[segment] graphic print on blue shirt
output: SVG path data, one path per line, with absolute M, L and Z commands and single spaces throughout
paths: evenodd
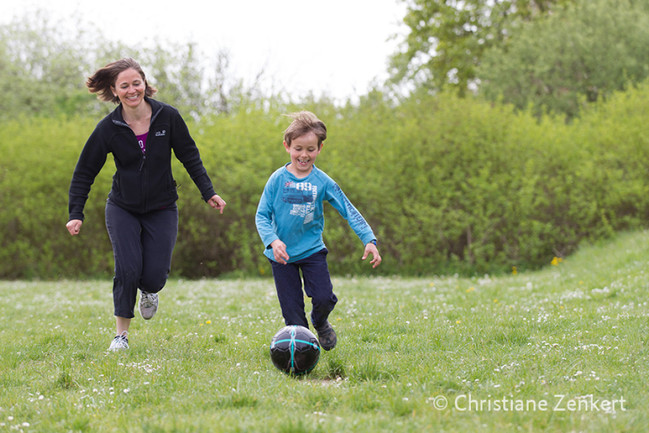
M 293 205 L 290 211 L 290 215 L 296 216 L 304 218 L 303 224 L 307 224 L 314 219 L 315 202 L 317 195 L 317 185 L 314 185 L 309 182 L 302 182 L 286 181 L 282 193 L 282 201 Z

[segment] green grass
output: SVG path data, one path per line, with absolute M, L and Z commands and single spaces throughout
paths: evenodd
M 274 333 L 283 326 L 272 280 L 171 281 L 162 293 L 160 311 L 149 323 L 135 317 L 130 332 L 131 349 L 126 353 L 106 353 L 114 331 L 110 281 L 0 282 L 0 431 L 49 432 L 400 432 L 467 431 L 645 432 L 649 426 L 648 396 L 649 320 L 648 292 L 649 232 L 624 234 L 609 243 L 580 249 L 578 254 L 540 272 L 468 279 L 449 277 L 411 279 L 393 278 L 335 278 L 334 285 L 340 301 L 330 320 L 339 334 L 338 348 L 323 353 L 316 369 L 306 377 L 292 378 L 273 368 L 267 348 Z

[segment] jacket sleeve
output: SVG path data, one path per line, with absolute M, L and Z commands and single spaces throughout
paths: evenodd
M 204 200 L 207 201 L 216 194 L 211 181 L 202 162 L 199 151 L 195 143 L 190 134 L 186 124 L 180 114 L 173 108 L 172 121 L 172 147 L 177 158 L 183 165 L 193 181 L 198 188 Z
M 327 186 L 325 198 L 340 214 L 344 218 L 346 219 L 350 226 L 362 242 L 364 246 L 376 238 L 371 228 L 359 211 L 354 206 L 349 200 L 336 182 L 333 181 Z
M 272 242 L 279 238 L 274 227 L 273 220 L 272 198 L 274 194 L 272 192 L 271 178 L 267 183 L 262 194 L 256 213 L 255 220 L 258 233 L 265 247 L 268 248 Z
M 79 158 L 73 174 L 69 190 L 69 220 L 75 219 L 84 220 L 84 215 L 83 211 L 92 185 L 96 177 L 101 170 L 105 163 L 108 153 L 105 141 L 101 137 L 98 126 L 93 132 L 87 141 L 83 149 Z

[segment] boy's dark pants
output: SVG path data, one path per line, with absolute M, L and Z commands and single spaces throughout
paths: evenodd
M 311 322 L 316 329 L 326 323 L 328 317 L 337 302 L 337 298 L 334 294 L 326 259 L 328 250 L 324 249 L 304 259 L 284 265 L 271 260 L 273 275 L 282 312 L 286 325 L 299 325 L 309 328 L 305 313 L 304 295 L 302 289 L 302 277 L 304 281 L 304 293 L 311 298 L 312 302 Z M 301 279 L 300 270 L 302 274 Z
M 136 214 L 123 209 L 107 200 L 105 215 L 107 229 L 113 248 L 115 264 L 115 272 L 113 283 L 114 314 L 119 317 L 132 318 L 138 288 L 149 293 L 158 293 L 166 283 L 170 269 L 173 250 L 175 245 L 178 229 L 178 210 L 176 205 L 144 214 Z

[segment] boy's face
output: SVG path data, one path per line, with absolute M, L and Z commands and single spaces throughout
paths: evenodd
M 291 162 L 288 167 L 288 170 L 299 178 L 305 177 L 311 172 L 314 163 L 321 150 L 322 145 L 318 146 L 318 139 L 313 131 L 292 140 L 290 146 L 285 142 L 283 143 L 288 153 L 290 154 Z

